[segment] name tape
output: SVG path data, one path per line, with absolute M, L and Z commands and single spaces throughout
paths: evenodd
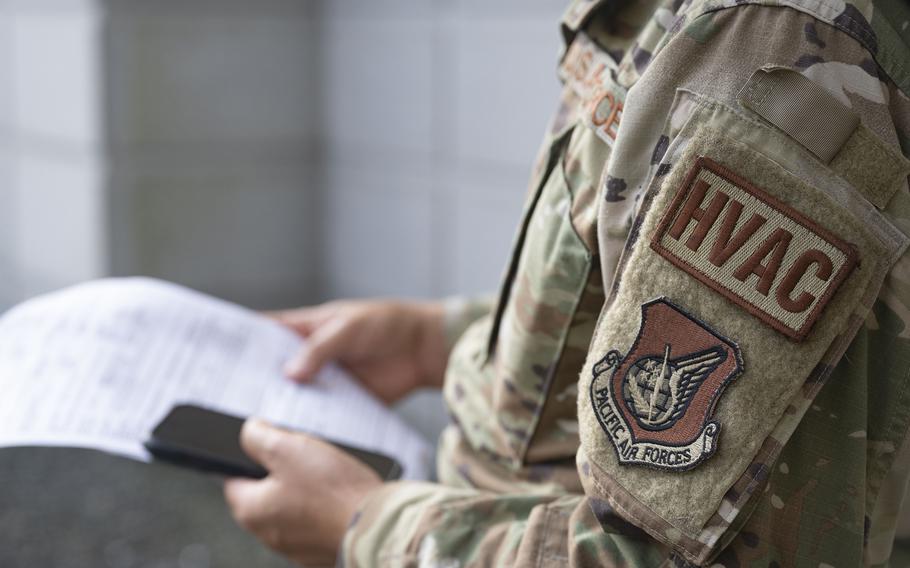
M 611 147 L 615 141 L 622 115 L 626 90 L 616 83 L 612 76 L 612 71 L 616 66 L 611 57 L 601 49 L 585 34 L 579 33 L 567 51 L 559 68 L 559 76 L 579 97 L 583 102 L 584 109 L 581 115 L 585 125 L 595 131 L 598 137 Z

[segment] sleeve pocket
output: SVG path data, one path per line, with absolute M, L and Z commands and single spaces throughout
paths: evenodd
M 646 195 L 622 258 L 616 284 L 601 314 L 580 383 L 579 411 L 581 431 L 580 471 L 588 495 L 608 500 L 618 512 L 699 565 L 712 557 L 757 488 L 868 313 L 887 272 L 907 246 L 907 237 L 895 228 L 852 185 L 821 162 L 809 160 L 781 133 L 720 103 L 686 92 L 691 112 L 668 149 Z

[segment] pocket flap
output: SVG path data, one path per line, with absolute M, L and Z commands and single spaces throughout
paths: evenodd
M 907 176 L 910 171 L 910 162 L 886 145 L 860 121 L 859 115 L 823 88 L 799 72 L 785 67 L 770 65 L 755 71 L 738 95 L 740 103 L 783 132 L 853 185 L 877 208 L 884 209 L 896 191 L 905 186 Z

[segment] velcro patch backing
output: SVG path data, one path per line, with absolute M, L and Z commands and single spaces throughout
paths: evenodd
M 792 208 L 779 201 L 744 178 L 706 157 L 700 157 L 695 162 L 665 213 L 651 242 L 651 249 L 782 333 L 797 341 L 804 339 L 840 285 L 858 263 L 857 253 L 853 247 Z

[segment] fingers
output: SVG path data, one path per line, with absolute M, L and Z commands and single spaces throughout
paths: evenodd
M 315 377 L 316 372 L 318 372 L 318 368 L 311 370 L 311 364 L 309 361 L 309 352 L 312 346 L 308 345 L 298 350 L 296 354 L 284 365 L 284 372 L 286 376 L 297 382 L 311 382 Z
M 280 324 L 290 328 L 297 333 L 306 337 L 319 325 L 320 319 L 324 317 L 316 308 L 304 308 L 291 310 L 261 312 L 262 315 Z
M 294 434 L 285 430 L 272 426 L 259 419 L 252 418 L 247 420 L 241 429 L 240 442 L 242 449 L 255 461 L 263 466 L 272 473 L 281 468 L 282 463 L 287 459 L 288 455 L 294 452 Z
M 301 382 L 310 382 L 326 363 L 339 357 L 350 343 L 351 336 L 355 330 L 355 326 L 350 324 L 348 318 L 337 317 L 326 322 L 312 332 L 307 345 L 293 358 L 285 365 L 285 373 L 294 380 Z
M 268 501 L 268 486 L 265 481 L 260 481 L 241 478 L 235 478 L 224 481 L 224 493 L 225 499 L 237 523 L 248 530 L 254 530 L 265 516 L 265 508 Z
M 316 329 L 335 314 L 341 305 L 339 302 L 329 302 L 315 306 L 285 310 L 269 311 L 259 312 L 265 317 L 290 328 L 302 336 L 307 337 Z

